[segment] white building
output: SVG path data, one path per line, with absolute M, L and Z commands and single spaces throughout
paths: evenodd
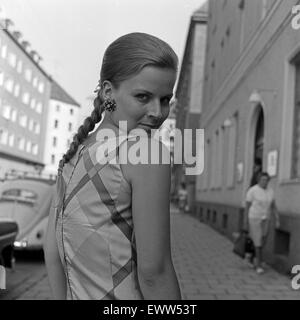
M 49 104 L 47 120 L 46 138 L 44 158 L 45 168 L 45 173 L 52 173 L 56 174 L 59 162 L 63 155 L 67 150 L 73 139 L 74 134 L 77 133 L 79 112 L 80 105 L 61 87 L 54 81 L 52 81 L 50 100 Z
M 13 22 L 9 19 L 1 19 L 1 9 L 0 11 L 0 179 L 5 179 L 7 173 L 19 171 L 39 173 L 43 168 L 43 157 L 45 145 L 45 132 L 47 112 L 47 106 L 49 101 L 51 86 L 51 80 L 49 76 L 40 64 L 41 58 L 37 52 L 31 48 L 29 42 L 24 40 L 21 32 L 13 29 Z

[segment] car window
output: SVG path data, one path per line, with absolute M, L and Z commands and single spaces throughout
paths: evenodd
M 34 192 L 30 190 L 21 189 L 13 188 L 15 189 L 11 189 L 3 191 L 0 198 L 0 201 L 9 201 L 26 203 L 31 204 L 33 205 L 36 201 L 37 197 L 37 194 Z

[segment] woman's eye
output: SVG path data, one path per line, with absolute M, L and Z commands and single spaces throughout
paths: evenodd
M 169 98 L 165 98 L 164 100 L 163 98 L 163 102 L 162 100 L 163 104 L 165 104 L 169 105 L 170 104 L 170 100 L 172 99 Z
M 137 97 L 139 101 L 144 102 L 146 102 L 148 99 L 148 95 L 142 94 L 140 94 L 135 97 Z

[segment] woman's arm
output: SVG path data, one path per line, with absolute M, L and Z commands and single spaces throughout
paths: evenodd
M 59 256 L 55 234 L 55 214 L 54 205 L 52 201 L 50 212 L 49 215 L 48 226 L 46 235 L 45 239 L 44 248 L 45 261 L 48 274 L 48 277 L 53 296 L 55 300 L 62 300 L 66 299 L 66 280 L 65 275 L 61 261 Z
M 128 178 L 132 186 L 132 210 L 135 236 L 136 240 L 138 277 L 140 286 L 144 299 L 150 299 L 165 300 L 163 299 L 177 300 L 181 299 L 180 289 L 174 268 L 171 255 L 170 232 L 170 164 L 144 164 L 132 165 L 128 164 L 127 167 Z

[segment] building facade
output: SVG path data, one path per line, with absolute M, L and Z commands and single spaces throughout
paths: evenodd
M 80 106 L 57 82 L 53 81 L 51 83 L 51 88 L 50 101 L 48 107 L 45 146 L 44 160 L 45 166 L 44 171 L 48 174 L 56 174 L 60 160 L 69 147 L 74 135 L 78 129 L 78 125 Z
M 204 174 L 197 178 L 196 203 L 196 216 L 229 237 L 242 227 L 244 219 L 243 214 L 246 193 L 250 185 L 254 166 L 257 161 L 262 163 L 262 169 L 271 175 L 270 187 L 274 189 L 277 206 L 279 210 L 281 226 L 276 230 L 273 219 L 265 251 L 267 261 L 283 272 L 290 272 L 293 265 L 299 264 L 300 256 L 300 112 L 299 104 L 300 88 L 300 32 L 292 28 L 292 8 L 299 2 L 294 0 L 209 0 L 209 7 L 205 71 L 203 91 L 203 108 L 199 127 L 205 128 L 205 167 Z
M 50 93 L 50 79 L 46 73 L 39 64 L 40 58 L 36 51 L 27 49 L 31 46 L 27 41 L 21 41 L 22 34 L 17 31 L 13 31 L 9 28 L 10 20 L 0 20 L 1 27 L 0 28 L 0 179 L 5 178 L 5 173 L 11 170 L 16 170 L 36 172 L 40 172 L 44 166 L 43 161 L 47 109 Z
M 202 92 L 204 73 L 205 52 L 206 44 L 207 18 L 207 4 L 204 4 L 202 7 L 194 12 L 191 18 L 185 49 L 180 71 L 178 83 L 176 89 L 176 99 L 177 99 L 175 111 L 176 115 L 176 129 L 180 130 L 182 138 L 184 129 L 192 129 L 193 131 L 199 127 L 199 123 L 202 110 Z M 180 188 L 180 184 L 184 182 L 188 191 L 188 199 L 189 207 L 192 208 L 195 201 L 195 190 L 196 176 L 185 176 L 185 164 L 179 164 L 180 160 L 175 159 L 175 163 L 173 167 L 174 182 L 176 191 Z M 193 137 L 192 145 L 193 154 L 196 147 L 195 135 Z

